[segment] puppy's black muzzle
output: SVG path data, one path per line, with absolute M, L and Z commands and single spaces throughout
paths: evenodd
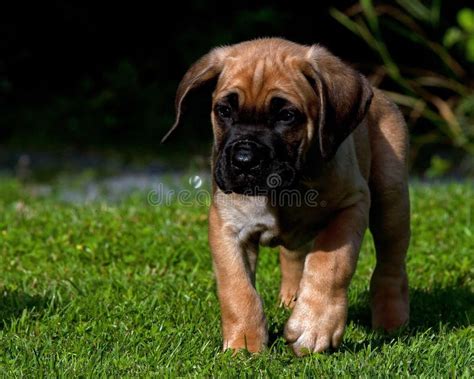
M 262 163 L 265 158 L 266 153 L 264 147 L 257 143 L 253 141 L 238 141 L 230 146 L 230 153 L 232 169 L 239 173 L 250 173 L 254 172 L 256 173 L 261 169 Z
M 217 156 L 217 160 L 214 174 L 218 187 L 225 192 L 233 192 L 252 196 L 259 195 L 267 195 L 269 191 L 273 191 L 290 186 L 295 181 L 295 171 L 292 166 L 285 160 L 280 159 L 274 145 L 256 138 L 251 138 L 248 136 L 239 136 L 227 142 L 221 153 Z

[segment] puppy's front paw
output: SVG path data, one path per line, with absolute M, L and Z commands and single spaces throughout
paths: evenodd
M 268 341 L 268 337 L 267 326 L 265 320 L 263 320 L 256 324 L 230 325 L 224 333 L 224 337 L 223 350 L 231 349 L 235 351 L 243 349 L 250 351 L 248 352 L 256 353 L 262 351 L 265 347 Z
M 338 347 L 342 340 L 347 316 L 347 302 L 346 298 L 334 299 L 320 299 L 317 301 L 310 299 L 306 301 L 304 297 L 300 297 L 296 303 L 294 310 L 285 327 L 285 338 L 290 344 L 294 352 L 298 356 L 302 356 L 311 353 L 321 352 L 331 347 Z

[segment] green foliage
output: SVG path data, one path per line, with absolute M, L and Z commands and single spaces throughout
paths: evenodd
M 445 46 L 449 48 L 453 47 L 455 45 L 460 45 L 464 49 L 465 57 L 469 62 L 474 62 L 474 9 L 464 8 L 458 12 L 457 19 L 459 27 L 453 26 L 446 30 L 443 41 Z
M 369 331 L 368 285 L 374 262 L 374 251 L 371 239 L 367 235 L 349 295 L 350 306 L 348 326 L 342 347 L 333 352 L 300 359 L 294 357 L 282 338 L 282 331 L 289 312 L 277 307 L 279 277 L 278 256 L 274 250 L 264 249 L 261 254 L 258 275 L 258 288 L 263 297 L 271 334 L 270 348 L 256 357 L 241 352 L 235 357 L 221 351 L 219 311 L 207 239 L 207 208 L 176 205 L 153 207 L 146 203 L 146 194 L 137 193 L 118 205 L 95 203 L 73 206 L 60 203 L 54 197 L 36 198 L 16 182 L 3 178 L 0 185 L 0 264 L 2 271 L 0 282 L 0 371 L 4 377 L 188 377 L 377 377 L 398 376 L 437 377 L 471 377 L 474 373 L 474 305 L 473 300 L 474 280 L 473 190 L 470 184 L 429 185 L 412 184 L 412 240 L 408 262 L 412 307 L 411 324 L 406 330 L 391 336 Z
M 440 26 L 441 0 L 433 0 L 429 3 L 418 0 L 397 0 L 397 6 L 391 3 L 385 2 L 375 5 L 372 0 L 362 0 L 345 13 L 332 7 L 331 12 L 333 17 L 355 34 L 362 38 L 378 55 L 382 65 L 373 65 L 373 80 L 384 89 L 388 96 L 401 106 L 406 116 L 411 129 L 414 160 L 416 165 L 418 152 L 427 151 L 429 161 L 436 154 L 436 150 L 444 151 L 448 148 L 451 160 L 469 160 L 474 152 L 474 97 L 473 84 L 469 77 L 472 72 L 470 46 L 474 41 L 473 29 L 474 25 L 474 13 L 472 9 L 461 9 L 457 15 L 460 28 L 454 27 L 448 28 L 444 34 L 444 39 L 436 36 Z M 462 42 L 465 47 L 465 60 L 457 60 L 447 48 Z M 410 52 L 408 62 L 401 60 L 402 56 L 392 54 L 391 49 L 403 46 Z M 472 165 L 467 171 L 474 172 Z
M 138 6 L 124 7 L 112 18 L 102 18 L 99 6 L 80 10 L 67 1 L 49 16 L 52 22 L 67 22 L 70 31 L 63 36 L 67 40 L 72 31 L 82 43 L 76 50 L 74 39 L 58 48 L 39 32 L 37 45 L 33 40 L 22 46 L 22 28 L 6 25 L 6 54 L 0 61 L 0 102 L 5 105 L 0 113 L 0 143 L 15 151 L 34 150 L 79 150 L 98 149 L 104 153 L 117 152 L 136 156 L 154 154 L 172 161 L 176 157 L 185 160 L 191 155 L 208 155 L 212 135 L 209 125 L 209 97 L 199 96 L 189 102 L 186 124 L 163 146 L 159 142 L 174 120 L 173 100 L 179 80 L 190 64 L 212 47 L 264 36 L 280 36 L 302 43 L 322 43 L 349 62 L 361 63 L 360 69 L 402 107 L 410 126 L 413 173 L 440 172 L 429 168 L 434 156 L 449 160 L 451 169 L 445 174 L 474 176 L 474 67 L 472 59 L 474 48 L 472 6 L 446 0 L 406 0 L 386 1 L 360 0 L 343 12 L 332 8 L 334 18 L 328 17 L 328 8 L 335 3 L 325 0 L 297 6 L 289 2 L 236 2 L 217 8 L 207 1 L 190 2 L 183 8 L 177 4 L 170 13 L 176 20 L 171 29 L 157 20 L 151 8 Z M 132 19 L 144 27 L 124 28 Z M 110 46 L 103 43 L 112 35 L 116 36 Z M 217 11 L 220 17 L 208 18 Z
M 437 177 L 441 177 L 447 173 L 448 173 L 451 167 L 451 162 L 436 155 L 432 157 L 430 167 L 426 172 L 427 177 L 432 179 Z

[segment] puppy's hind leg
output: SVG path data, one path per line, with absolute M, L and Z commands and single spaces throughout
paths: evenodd
M 281 276 L 280 295 L 279 293 L 280 302 L 280 306 L 284 306 L 290 308 L 294 307 L 297 297 L 297 293 L 304 268 L 304 264 L 307 251 L 303 250 L 299 251 L 291 251 L 281 246 L 279 256 L 280 260 Z
M 372 318 L 372 328 L 381 330 L 392 331 L 407 323 L 409 319 L 409 307 L 408 280 L 405 265 L 405 260 L 410 238 L 409 211 L 408 188 L 400 188 L 401 193 L 393 192 L 385 195 L 381 198 L 374 200 L 370 215 L 370 227 L 375 243 L 377 263 L 371 279 L 370 290 Z
M 372 161 L 371 176 L 369 184 L 371 192 L 371 205 L 369 226 L 375 243 L 377 263 L 371 279 L 370 290 L 373 329 L 392 331 L 407 323 L 409 319 L 409 309 L 408 280 L 406 271 L 405 260 L 410 239 L 410 210 L 406 160 L 408 148 L 408 142 L 406 128 L 399 112 L 386 103 L 384 106 L 386 110 L 376 126 L 371 131 L 372 142 L 371 146 L 373 156 Z

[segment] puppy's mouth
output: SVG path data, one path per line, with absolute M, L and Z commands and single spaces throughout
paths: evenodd
M 293 186 L 296 181 L 296 170 L 286 157 L 279 157 L 276 148 L 268 143 L 250 137 L 246 137 L 227 142 L 225 146 L 216 157 L 214 175 L 215 181 L 218 187 L 225 193 L 236 193 L 251 196 L 265 196 L 272 192 Z
M 253 170 L 249 172 L 244 172 L 231 167 L 227 171 L 224 164 L 218 164 L 214 173 L 215 180 L 218 187 L 225 193 L 235 193 L 250 196 L 267 196 L 273 191 L 278 191 L 292 187 L 296 181 L 296 172 L 292 166 L 286 162 L 273 162 L 257 170 Z

